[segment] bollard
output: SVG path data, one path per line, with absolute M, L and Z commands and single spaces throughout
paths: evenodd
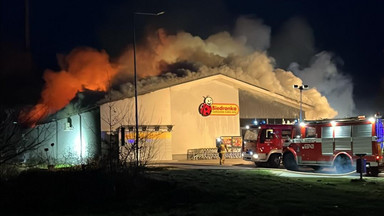
M 359 157 L 359 159 L 357 159 L 356 164 L 356 172 L 360 173 L 360 180 L 362 180 L 362 174 L 365 173 L 366 173 L 366 159 L 362 158 L 367 154 L 357 154 L 355 155 Z

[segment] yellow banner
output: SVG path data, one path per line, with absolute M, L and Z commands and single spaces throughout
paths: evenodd
M 237 115 L 239 112 L 239 108 L 237 104 L 233 104 L 219 103 L 213 103 L 211 107 L 212 107 L 212 110 L 211 115 L 224 115 L 228 116 Z
M 144 132 L 139 132 L 139 136 L 140 138 L 149 139 L 170 139 L 171 137 L 171 133 L 169 132 L 163 132 L 153 131 L 147 132 L 148 131 Z M 126 132 L 125 137 L 126 140 L 130 140 L 135 139 L 136 134 L 133 132 Z

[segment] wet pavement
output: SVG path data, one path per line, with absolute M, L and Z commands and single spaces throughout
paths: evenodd
M 240 169 L 238 170 L 247 169 L 266 169 L 270 170 L 273 174 L 284 177 L 321 177 L 344 178 L 359 178 L 359 173 L 353 172 L 342 174 L 337 174 L 333 168 L 325 168 L 320 171 L 315 171 L 310 168 L 302 168 L 298 171 L 294 171 L 286 170 L 281 164 L 280 168 L 274 168 L 256 167 L 253 162 L 245 161 L 241 159 L 226 159 L 225 164 L 220 166 L 218 158 L 217 160 L 179 160 L 161 161 L 157 161 L 150 164 L 150 166 L 159 167 L 164 167 L 178 169 Z M 380 173 L 378 177 L 384 177 L 384 173 Z
M 240 159 L 226 159 L 224 164 L 220 166 L 218 158 L 215 160 L 179 160 L 161 161 L 157 161 L 150 164 L 151 166 L 166 167 L 174 167 L 192 169 L 248 169 L 255 168 L 255 167 L 254 163 Z

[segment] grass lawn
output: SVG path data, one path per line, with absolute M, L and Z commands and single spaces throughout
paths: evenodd
M 384 181 L 380 178 L 367 178 L 362 182 L 339 178 L 297 178 L 277 177 L 266 169 L 238 170 L 182 170 L 169 168 L 167 169 L 149 169 L 144 175 L 134 177 L 121 173 L 114 176 L 98 171 L 57 171 L 53 172 L 43 171 L 25 172 L 16 178 L 0 182 L 0 210 L 8 215 L 164 215 L 233 215 L 240 214 L 263 215 L 378 215 L 384 212 Z

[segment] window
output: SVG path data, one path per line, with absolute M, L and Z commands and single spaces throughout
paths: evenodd
M 307 127 L 306 130 L 306 136 L 304 137 L 309 138 L 316 138 L 317 136 L 316 132 L 316 128 L 314 127 Z
M 257 140 L 257 134 L 258 130 L 254 129 L 256 130 L 248 130 L 246 131 L 244 136 L 244 140 Z
M 273 137 L 273 129 L 267 129 L 267 137 L 265 138 L 269 139 L 272 139 Z
M 292 131 L 290 130 L 284 129 L 286 130 L 282 130 L 282 138 L 285 139 L 290 139 L 291 137 L 291 135 Z
M 273 137 L 273 129 L 264 129 L 261 131 L 260 138 L 260 143 L 264 143 L 266 139 L 272 139 Z
M 260 143 L 264 143 L 266 136 L 266 129 L 264 129 L 261 131 L 260 138 Z

